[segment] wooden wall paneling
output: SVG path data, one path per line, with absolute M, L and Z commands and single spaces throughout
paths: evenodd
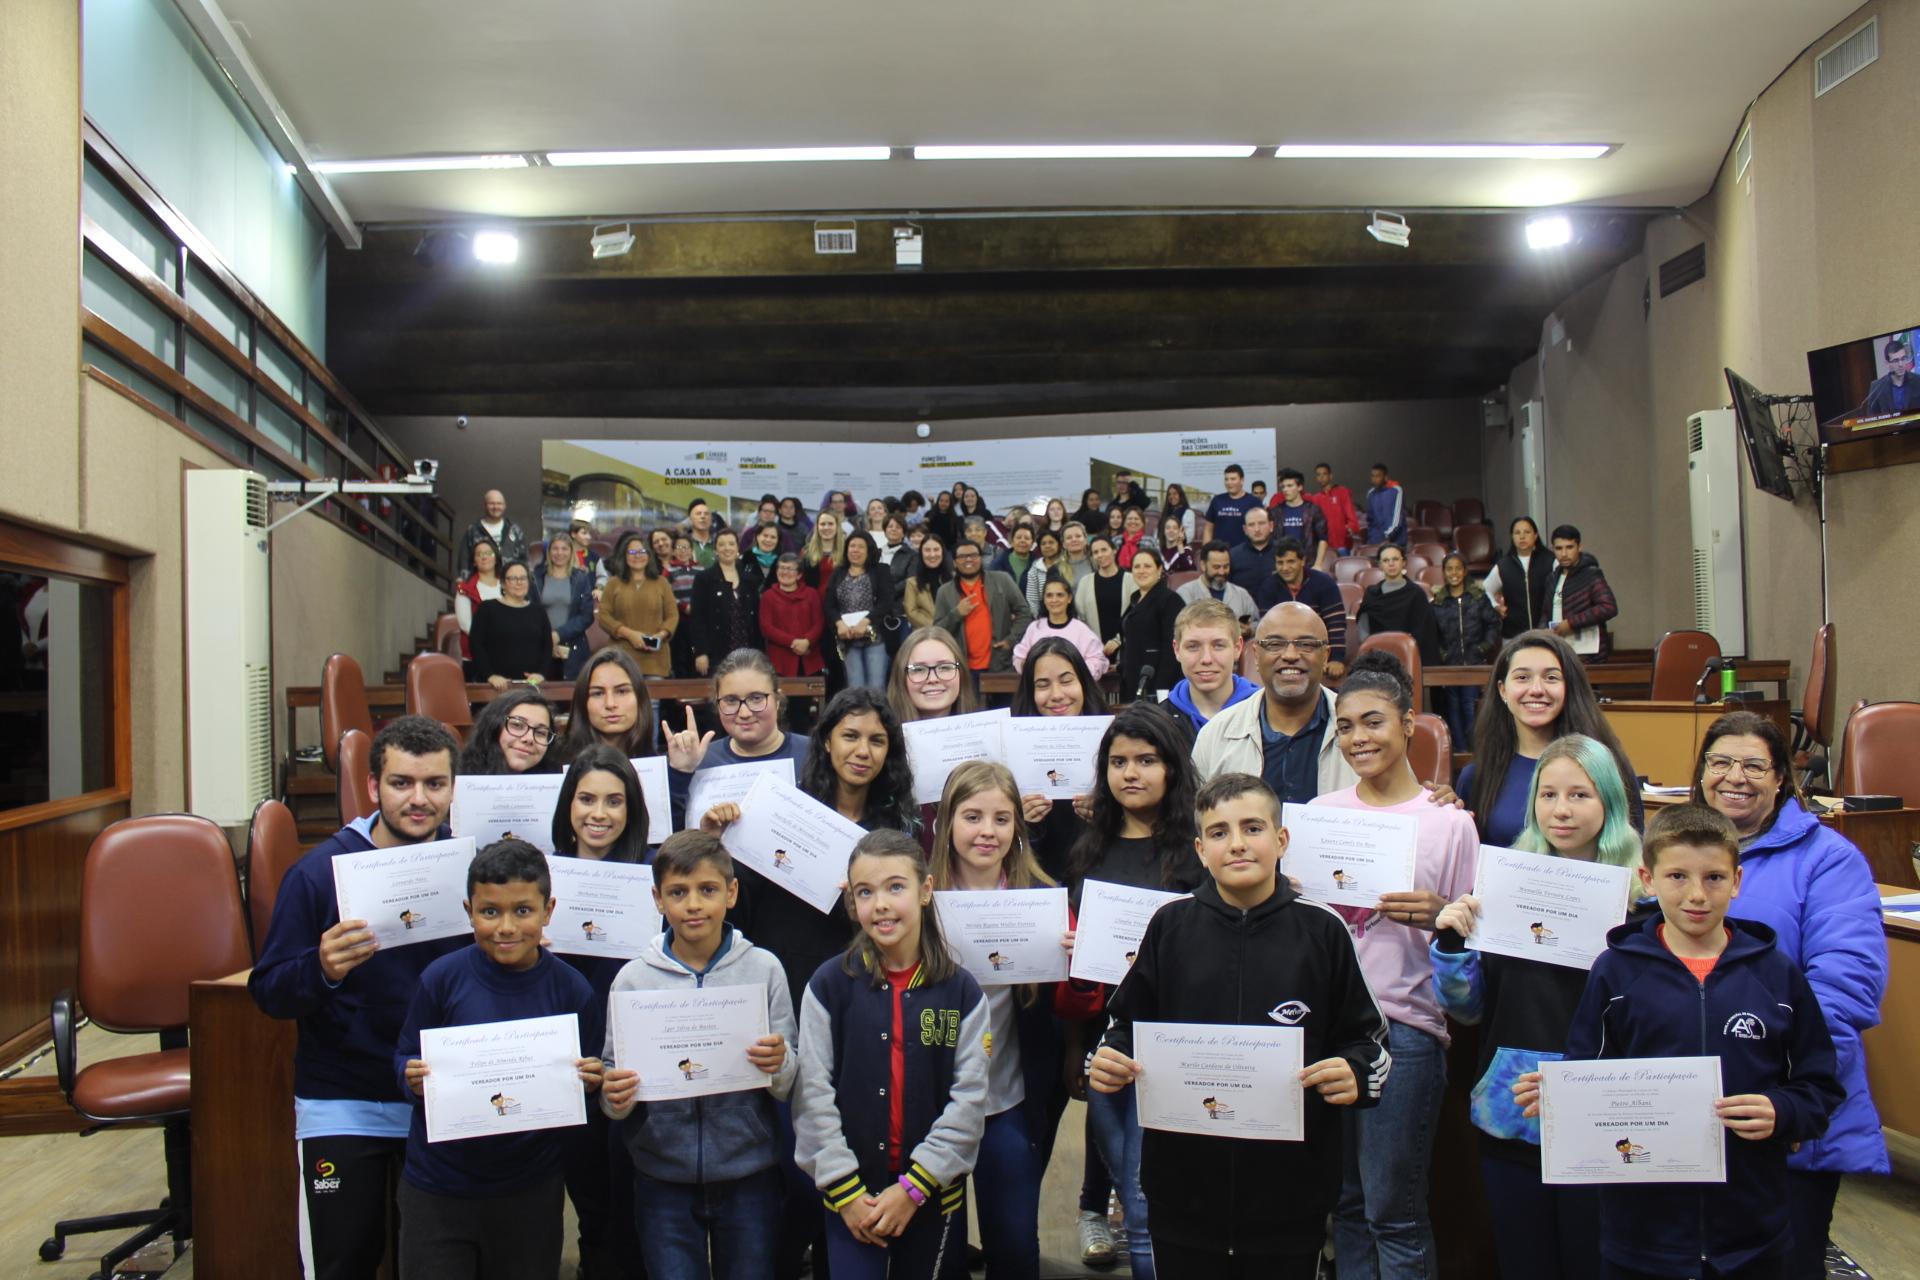
M 88 847 L 99 830 L 130 813 L 129 803 L 118 800 L 0 833 L 0 1038 L 8 1038 L 46 1019 L 53 995 L 75 984 L 82 871 Z

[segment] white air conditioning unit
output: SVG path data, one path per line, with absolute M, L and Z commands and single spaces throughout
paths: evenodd
M 1713 635 L 1725 656 L 1746 656 L 1743 535 L 1741 521 L 1740 444 L 1734 412 L 1728 408 L 1698 412 L 1688 418 L 1686 434 L 1695 628 Z
M 248 824 L 255 806 L 270 794 L 272 783 L 272 693 L 269 618 L 268 490 L 263 476 L 240 470 L 198 470 L 187 472 L 185 536 L 187 710 L 189 719 L 189 808 L 224 827 Z

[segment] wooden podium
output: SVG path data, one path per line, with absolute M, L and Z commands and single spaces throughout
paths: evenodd
M 1634 766 L 1653 786 L 1679 786 L 1689 784 L 1705 733 L 1715 719 L 1733 710 L 1749 710 L 1771 719 L 1785 733 L 1789 728 L 1788 703 L 1777 700 L 1726 705 L 1685 702 L 1603 701 L 1602 710 Z
M 298 1185 L 295 1176 L 293 1059 L 297 1036 L 294 1023 L 268 1018 L 254 1003 L 247 989 L 248 970 L 219 980 L 192 983 L 189 994 L 195 1273 L 211 1277 L 242 1276 L 267 1280 L 299 1276 Z

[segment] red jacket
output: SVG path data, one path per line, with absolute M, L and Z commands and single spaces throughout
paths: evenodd
M 815 674 L 825 668 L 821 648 L 825 622 L 820 596 L 814 588 L 800 582 L 790 594 L 776 585 L 769 587 L 761 594 L 759 605 L 760 626 L 769 659 L 777 673 L 785 678 Z M 797 654 L 789 647 L 793 640 L 806 638 L 811 643 L 805 655 Z
M 1351 548 L 1354 544 L 1352 535 L 1358 523 L 1357 513 L 1350 490 L 1344 485 L 1333 485 L 1329 491 L 1303 493 L 1304 499 L 1320 508 L 1326 517 L 1329 548 Z

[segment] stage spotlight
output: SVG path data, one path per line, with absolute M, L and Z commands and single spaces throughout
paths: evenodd
M 1381 243 L 1403 248 L 1409 247 L 1410 228 L 1405 217 L 1397 213 L 1375 210 L 1366 229 L 1368 234 Z
M 1564 215 L 1555 214 L 1530 218 L 1526 225 L 1527 242 L 1531 249 L 1538 250 L 1564 246 L 1570 243 L 1572 236 L 1570 220 Z
M 481 231 L 474 234 L 472 241 L 472 250 L 476 259 L 489 264 L 504 265 L 516 262 L 519 254 L 518 237 L 510 233 L 498 231 Z

